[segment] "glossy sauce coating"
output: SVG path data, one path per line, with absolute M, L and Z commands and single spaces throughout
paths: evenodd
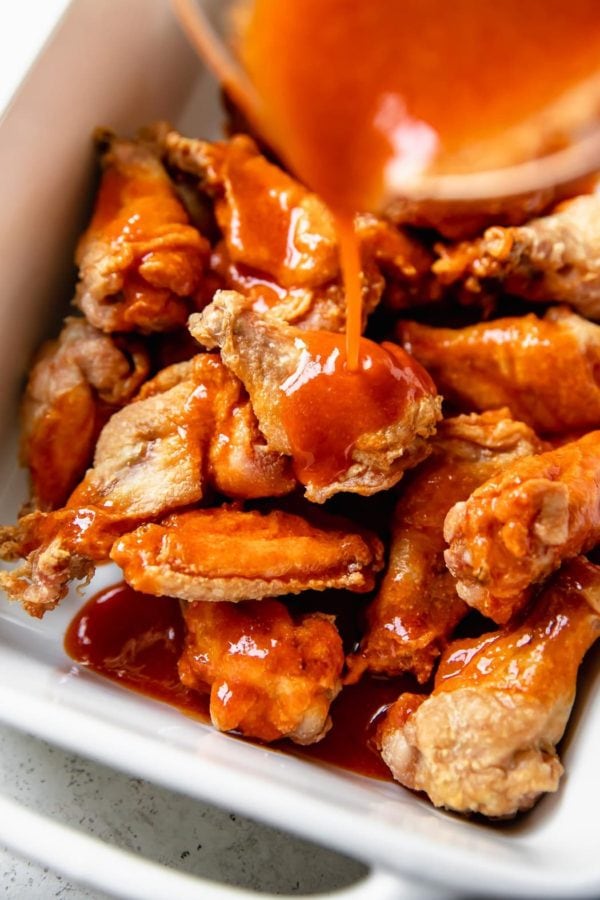
M 453 642 L 442 658 L 435 679 L 435 693 L 451 691 L 469 686 L 475 688 L 479 684 L 509 691 L 536 693 L 547 700 L 562 689 L 570 679 L 574 680 L 582 657 L 597 637 L 599 628 L 597 610 L 588 602 L 586 591 L 595 599 L 597 587 L 597 569 L 582 558 L 578 558 L 564 567 L 548 585 L 542 597 L 524 617 L 520 624 L 506 626 L 499 631 Z
M 65 637 L 65 651 L 79 664 L 144 695 L 167 703 L 196 718 L 208 722 L 209 695 L 186 688 L 180 683 L 177 666 L 184 644 L 184 625 L 178 601 L 168 598 L 143 595 L 122 584 L 100 592 L 83 606 L 71 623 Z M 373 778 L 390 779 L 389 771 L 371 745 L 374 719 L 380 711 L 396 699 L 403 687 L 399 680 L 366 679 L 359 684 L 344 689 L 331 708 L 333 727 L 322 741 L 309 747 L 299 747 L 287 741 L 281 741 L 274 745 L 279 750 L 335 765 Z
M 389 343 L 377 344 L 364 338 L 360 340 L 360 369 L 352 372 L 345 356 L 343 337 L 325 332 L 307 332 L 305 337 L 297 338 L 297 346 L 302 343 L 300 360 L 296 370 L 280 387 L 281 397 L 279 401 L 282 419 L 290 442 L 299 480 L 303 483 L 310 481 L 318 485 L 330 483 L 348 467 L 353 449 L 360 437 L 386 428 L 399 420 L 405 407 L 427 394 L 435 392 L 434 385 L 427 373 L 399 347 Z
M 165 221 L 187 225 L 188 217 L 166 178 L 150 171 L 143 173 L 132 166 L 119 170 L 111 166 L 104 170 L 98 191 L 93 216 L 88 229 L 88 235 L 101 235 L 109 240 L 120 239 L 126 241 L 154 239 Z

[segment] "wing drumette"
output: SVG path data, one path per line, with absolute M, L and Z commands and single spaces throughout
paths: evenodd
M 259 425 L 271 448 L 292 457 L 297 478 L 305 486 L 308 499 L 320 503 L 341 490 L 367 495 L 393 486 L 407 468 L 422 460 L 429 452 L 425 439 L 433 432 L 440 413 L 440 400 L 427 373 L 399 348 L 391 344 L 377 345 L 362 338 L 360 370 L 352 373 L 345 366 L 344 337 L 324 332 L 305 332 L 248 308 L 248 300 L 235 292 L 220 291 L 210 306 L 190 319 L 190 331 L 207 348 L 220 347 L 222 359 L 243 382 L 249 394 Z
M 214 726 L 222 731 L 235 730 L 247 736 L 270 742 L 285 737 L 299 744 L 309 744 L 320 740 L 330 728 L 329 707 L 340 689 L 343 660 L 342 642 L 331 618 L 317 613 L 306 615 L 295 622 L 283 603 L 273 600 L 237 604 L 195 602 L 184 607 L 184 615 L 187 631 L 185 648 L 179 664 L 181 681 L 189 687 L 205 691 L 210 685 L 210 714 Z
M 600 319 L 600 193 L 576 197 L 559 205 L 552 214 L 532 220 L 525 225 L 505 228 L 498 226 L 487 228 L 483 237 L 448 248 L 439 247 L 442 256 L 434 265 L 434 271 L 443 284 L 463 283 L 467 290 L 477 293 L 488 288 L 500 288 L 505 292 L 533 301 L 565 302 L 587 318 Z
M 22 407 L 23 428 L 21 442 L 21 458 L 30 471 L 32 485 L 33 505 L 40 509 L 52 509 L 63 505 L 91 462 L 96 438 L 101 428 L 112 412 L 127 403 L 145 380 L 149 371 L 148 354 L 139 342 L 125 337 L 116 338 L 99 332 L 84 319 L 68 318 L 57 340 L 47 342 L 42 348 L 30 373 Z
M 378 593 L 367 611 L 367 629 L 358 654 L 349 660 L 352 681 L 365 671 L 392 675 L 411 670 L 420 682 L 428 681 L 436 660 L 445 646 L 452 631 L 470 607 L 457 595 L 455 581 L 444 562 L 443 522 L 448 511 L 457 501 L 466 499 L 477 486 L 503 469 L 509 462 L 542 451 L 543 445 L 527 426 L 511 419 L 507 409 L 443 420 L 432 443 L 432 455 L 410 478 L 397 503 L 392 524 L 392 538 L 388 568 Z
M 442 658 L 431 697 L 404 693 L 390 709 L 380 728 L 378 737 L 382 755 L 397 780 L 409 788 L 426 791 L 434 804 L 462 812 L 478 812 L 488 816 L 510 816 L 533 805 L 542 792 L 556 791 L 563 769 L 554 749 L 564 731 L 575 696 L 577 670 L 586 651 L 600 634 L 600 568 L 579 557 L 565 566 L 542 591 L 530 612 L 519 623 L 479 638 L 456 641 L 449 646 Z
M 413 322 L 402 323 L 399 332 L 403 345 L 428 370 L 442 395 L 462 409 L 482 411 L 507 405 L 514 416 L 544 433 L 561 433 L 598 427 L 600 423 L 600 328 L 564 308 L 554 308 L 542 320 L 533 315 L 484 322 L 461 329 L 433 328 Z
M 281 495 L 290 491 L 296 483 L 289 470 L 289 461 L 266 447 L 241 384 L 214 355 L 200 354 L 188 362 L 176 364 L 145 384 L 136 400 L 113 415 L 100 434 L 93 465 L 69 499 L 66 509 L 26 516 L 13 528 L 4 528 L 0 536 L 0 556 L 5 559 L 26 558 L 17 572 L 0 573 L 0 583 L 11 598 L 21 600 L 31 614 L 40 616 L 65 596 L 70 578 L 90 577 L 96 562 L 107 559 L 114 539 L 144 521 L 160 519 L 172 510 L 199 503 L 212 488 L 228 492 L 234 499 Z
M 158 524 L 146 524 L 121 538 L 114 545 L 110 557 L 122 567 L 127 582 L 137 590 L 157 595 L 167 595 L 189 601 L 242 601 L 330 588 L 342 588 L 359 592 L 370 591 L 374 585 L 374 574 L 382 567 L 383 549 L 378 539 L 342 520 L 324 518 L 316 525 L 299 516 L 275 510 L 265 513 L 225 508 L 172 513 Z
M 137 330 L 143 332 L 168 330 L 184 324 L 190 311 L 189 297 L 198 289 L 209 253 L 209 244 L 189 222 L 188 218 L 155 151 L 147 143 L 121 140 L 109 134 L 100 134 L 99 140 L 104 150 L 102 157 L 103 174 L 92 219 L 78 246 L 76 260 L 79 267 L 79 279 L 75 301 L 93 325 L 106 332 Z
M 459 502 L 449 511 L 445 521 L 444 532 L 449 548 L 445 554 L 446 563 L 457 580 L 457 592 L 467 602 L 497 622 L 504 623 L 523 605 L 533 584 L 542 580 L 565 561 L 592 548 L 600 539 L 600 430 L 543 454 L 514 462 L 475 490 L 465 502 Z

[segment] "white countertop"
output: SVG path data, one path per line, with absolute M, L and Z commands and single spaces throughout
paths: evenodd
M 114 771 L 6 727 L 0 728 L 0 791 L 41 813 L 112 843 L 183 871 L 218 881 L 273 893 L 298 894 L 327 892 L 358 881 L 368 871 L 361 864 L 263 825 Z M 0 897 L 10 900 L 104 900 L 104 895 L 74 885 L 57 874 L 19 857 L 0 846 Z

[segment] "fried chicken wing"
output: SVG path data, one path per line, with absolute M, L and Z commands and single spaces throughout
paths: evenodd
M 116 541 L 111 553 L 112 559 L 123 568 L 126 581 L 135 589 L 146 593 L 171 596 L 190 601 L 243 601 L 329 588 L 343 588 L 357 592 L 370 591 L 374 585 L 374 573 L 382 569 L 384 548 L 376 537 L 344 521 L 324 519 L 316 526 L 299 516 L 275 510 L 265 513 L 225 508 L 174 513 L 157 524 L 145 524 Z
M 463 283 L 467 290 L 477 293 L 489 287 L 499 287 L 505 292 L 533 301 L 566 302 L 582 315 L 591 319 L 600 319 L 600 193 L 575 197 L 559 205 L 552 214 L 529 221 L 526 225 L 505 228 L 498 226 L 488 228 L 482 237 L 450 248 L 438 247 L 441 257 L 432 267 L 443 284 Z
M 128 141 L 103 133 L 99 139 L 103 148 L 102 161 L 103 173 L 93 217 L 77 248 L 76 261 L 79 267 L 79 279 L 75 301 L 93 325 L 106 332 L 135 330 L 146 332 L 167 330 L 184 324 L 190 311 L 189 297 L 198 289 L 210 250 L 208 242 L 189 222 L 186 214 L 157 155 L 151 147 L 142 141 Z
M 403 351 L 391 344 L 380 345 L 361 339 L 361 369 L 355 373 L 346 369 L 343 337 L 324 332 L 305 332 L 250 309 L 246 298 L 233 292 L 220 291 L 210 306 L 190 319 L 190 332 L 208 348 L 220 347 L 223 361 L 242 380 L 248 392 L 261 429 L 272 449 L 293 457 L 295 475 L 305 487 L 307 499 L 320 503 L 341 490 L 366 495 L 394 486 L 407 468 L 422 460 L 430 452 L 425 439 L 431 435 L 440 416 L 440 400 L 427 373 Z
M 67 508 L 33 518 L 27 516 L 12 528 L 4 528 L 0 534 L 0 559 L 25 558 L 16 576 L 7 573 L 0 581 L 11 598 L 24 601 L 29 612 L 39 616 L 56 605 L 67 592 L 69 580 L 85 570 L 86 578 L 94 571 L 93 563 L 107 559 L 114 539 L 147 520 L 158 520 L 172 510 L 202 502 L 207 492 L 215 489 L 234 498 L 272 497 L 289 492 L 295 484 L 288 459 L 266 447 L 241 384 L 214 355 L 199 354 L 190 361 L 170 366 L 144 385 L 136 399 L 111 417 L 98 438 L 93 465 L 68 500 Z
M 187 633 L 184 651 L 179 664 L 180 679 L 188 688 L 204 690 L 210 685 L 210 715 L 214 726 L 222 731 L 237 731 L 246 736 L 270 742 L 285 737 L 299 744 L 309 744 L 320 740 L 330 728 L 329 707 L 340 689 L 343 660 L 342 642 L 331 617 L 317 613 L 305 615 L 295 622 L 283 603 L 275 600 L 237 604 L 197 602 L 187 605 L 184 612 Z
M 534 315 L 484 322 L 461 329 L 433 328 L 413 322 L 404 322 L 399 327 L 399 336 L 404 346 L 430 373 L 439 391 L 460 409 L 482 411 L 508 405 L 513 415 L 543 433 L 559 433 L 600 427 L 600 327 L 563 308 L 553 308 L 540 320 Z
M 565 561 L 591 549 L 600 539 L 600 431 L 594 431 L 581 438 L 540 455 L 513 462 L 474 491 L 466 501 L 457 503 L 447 514 L 443 533 L 449 546 L 444 556 L 448 567 L 457 580 L 457 591 L 465 601 L 499 623 L 505 623 L 523 605 L 533 584 L 542 580 Z
M 259 431 L 243 386 L 215 355 L 199 354 L 190 361 L 173 365 L 144 385 L 137 399 L 111 418 L 100 435 L 92 468 L 70 498 L 69 506 L 96 506 L 133 519 L 154 518 L 176 508 L 200 502 L 210 486 L 234 498 L 244 499 L 285 494 L 294 487 L 295 481 L 289 472 L 289 461 L 267 447 Z
M 87 584 L 93 575 L 96 563 L 108 560 L 111 546 L 116 538 L 127 526 L 125 522 L 116 520 L 101 510 L 90 508 L 70 509 L 66 508 L 49 512 L 35 511 L 21 518 L 15 527 L 0 526 L 0 558 L 4 560 L 22 559 L 21 565 L 10 571 L 0 571 L 0 586 L 10 599 L 19 601 L 28 614 L 39 619 L 66 595 L 71 581 L 80 580 Z
M 432 455 L 411 476 L 396 505 L 392 522 L 392 538 L 387 571 L 377 594 L 367 611 L 367 627 L 359 653 L 349 659 L 351 681 L 356 680 L 366 670 L 393 676 L 410 670 L 422 684 L 428 680 L 439 655 L 447 644 L 450 634 L 469 608 L 456 592 L 455 581 L 444 562 L 443 523 L 448 510 L 458 501 L 466 499 L 477 486 L 499 472 L 511 461 L 542 451 L 543 445 L 529 427 L 511 418 L 507 409 L 462 416 L 442 421 L 432 442 Z
M 532 806 L 542 793 L 556 790 L 563 770 L 555 748 L 565 729 L 575 696 L 577 671 L 584 654 L 600 634 L 600 568 L 579 557 L 566 565 L 543 590 L 523 621 L 479 638 L 459 640 L 449 646 L 442 659 L 430 697 L 404 693 L 388 712 L 378 735 L 382 755 L 395 777 L 403 786 L 426 791 L 434 804 L 462 812 L 478 812 L 492 817 L 511 816 Z
M 267 160 L 249 137 L 239 135 L 226 142 L 212 144 L 185 138 L 172 130 L 163 138 L 169 165 L 197 176 L 203 189 L 214 197 L 216 218 L 223 237 L 211 258 L 211 268 L 222 278 L 222 286 L 239 291 L 252 299 L 258 311 L 270 310 L 285 321 L 310 330 L 343 331 L 345 326 L 345 297 L 341 280 L 338 245 L 332 216 L 321 200 L 280 168 Z M 395 306 L 409 306 L 438 289 L 430 271 L 434 257 L 422 244 L 387 221 L 368 215 L 357 216 L 355 225 L 361 248 L 363 313 L 364 321 L 380 300 L 386 280 L 392 286 Z
M 109 336 L 98 331 L 85 320 L 69 317 L 58 338 L 43 345 L 30 373 L 22 408 L 21 460 L 30 470 L 32 489 L 32 505 L 43 510 L 57 508 L 63 505 L 91 462 L 96 438 L 101 428 L 112 412 L 127 403 L 149 375 L 149 355 L 140 343 L 130 338 Z

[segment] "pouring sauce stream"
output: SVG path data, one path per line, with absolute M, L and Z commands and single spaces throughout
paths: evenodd
M 431 170 L 446 173 L 512 162 L 511 130 L 526 123 L 564 94 L 597 73 L 600 56 L 600 18 L 595 0 L 504 0 L 499 4 L 480 0 L 418 0 L 253 0 L 244 17 L 237 50 L 261 106 L 253 115 L 296 174 L 329 205 L 336 219 L 347 299 L 347 356 L 349 368 L 358 369 L 360 322 L 359 250 L 352 226 L 354 213 L 382 208 L 392 169 L 395 182 Z M 551 135 L 552 142 L 565 136 Z

